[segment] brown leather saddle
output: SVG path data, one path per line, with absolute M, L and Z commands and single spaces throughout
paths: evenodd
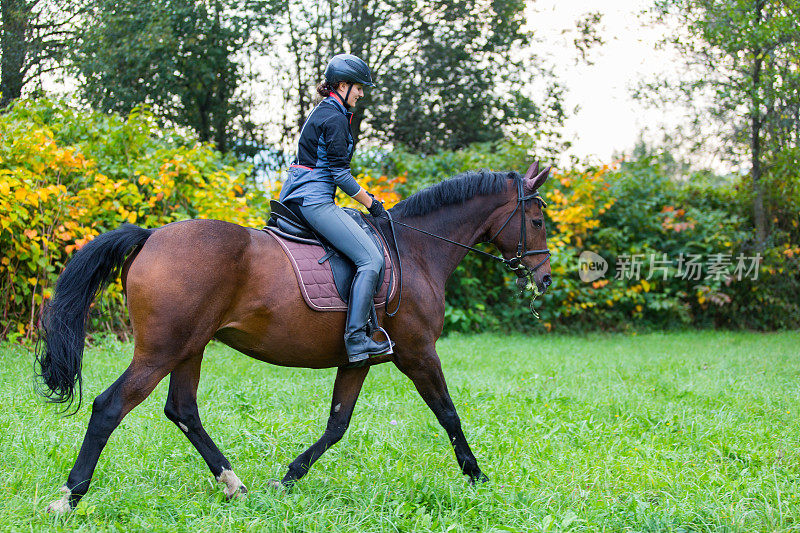
M 316 234 L 286 206 L 275 200 L 270 201 L 271 215 L 264 230 L 272 235 L 279 243 L 292 264 L 304 299 L 310 308 L 319 311 L 346 311 L 350 289 L 355 271 L 355 267 L 351 260 L 341 253 L 327 241 Z M 375 305 L 385 304 L 386 300 L 392 298 L 395 290 L 391 273 L 392 266 L 390 254 L 384 238 L 380 232 L 361 212 L 354 209 L 344 208 L 345 212 L 355 220 L 373 240 L 377 247 L 384 252 L 384 267 L 379 278 L 382 282 L 377 289 L 370 315 L 370 334 L 379 330 Z

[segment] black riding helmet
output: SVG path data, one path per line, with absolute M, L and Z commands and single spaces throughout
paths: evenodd
M 361 59 L 356 56 L 349 54 L 337 54 L 329 62 L 325 70 L 324 75 L 327 82 L 332 86 L 339 82 L 347 82 L 351 84 L 360 83 L 369 87 L 374 87 L 370 70 L 367 64 Z

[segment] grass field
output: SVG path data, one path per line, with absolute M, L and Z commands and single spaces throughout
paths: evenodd
M 88 349 L 84 361 L 85 394 L 89 399 L 75 417 L 62 418 L 32 392 L 32 353 L 18 346 L 0 345 L 0 527 L 4 530 L 311 531 L 787 531 L 800 528 L 800 332 L 769 334 L 714 332 L 689 332 L 632 336 L 453 336 L 438 343 L 445 373 L 466 434 L 490 483 L 471 488 L 459 471 L 444 432 L 406 378 L 390 364 L 371 369 L 349 431 L 288 494 L 269 489 L 268 481 L 282 476 L 288 463 L 320 435 L 325 425 L 335 371 L 290 370 L 259 363 L 217 344 L 208 347 L 198 399 L 205 426 L 251 491 L 246 498 L 228 503 L 195 449 L 163 415 L 166 379 L 149 399 L 126 418 L 105 449 L 88 495 L 68 518 L 58 519 L 42 513 L 68 475 L 85 432 L 91 400 L 120 374 L 130 359 L 132 345 L 112 342 Z

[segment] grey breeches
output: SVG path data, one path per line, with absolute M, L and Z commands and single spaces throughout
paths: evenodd
M 340 208 L 332 202 L 306 206 L 296 205 L 308 223 L 313 227 L 315 231 L 326 239 L 336 248 L 354 262 L 358 271 L 372 271 L 379 273 L 384 264 L 384 257 L 382 251 L 378 250 L 370 236 L 348 215 Z

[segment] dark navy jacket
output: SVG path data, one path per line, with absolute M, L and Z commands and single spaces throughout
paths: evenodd
M 325 98 L 312 112 L 301 130 L 296 159 L 290 167 L 279 198 L 282 203 L 288 200 L 300 200 L 303 205 L 314 205 L 333 201 L 337 186 L 350 196 L 355 195 L 361 188 L 349 171 L 354 145 L 350 124 L 352 114 L 346 110 L 338 96 L 331 95 Z

